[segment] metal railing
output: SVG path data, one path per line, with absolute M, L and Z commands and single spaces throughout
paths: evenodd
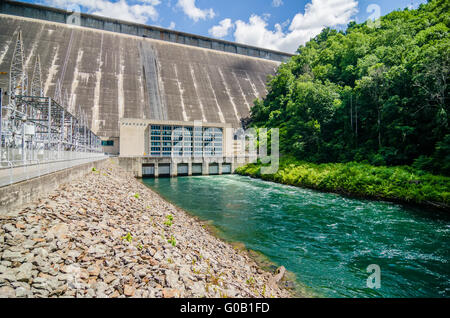
M 64 159 L 46 160 L 41 161 L 39 160 L 29 160 L 26 162 L 19 161 L 11 162 L 12 161 L 2 162 L 3 166 L 0 169 L 0 187 L 5 186 L 37 177 L 83 164 L 108 158 L 109 157 L 101 153 L 77 153 L 73 152 Z

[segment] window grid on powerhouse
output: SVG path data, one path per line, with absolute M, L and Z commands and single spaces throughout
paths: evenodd
M 179 126 L 161 125 L 150 125 L 150 155 L 158 157 L 168 157 L 172 155 L 172 153 L 176 156 L 190 156 L 194 155 L 199 156 L 203 155 L 210 156 L 222 156 L 222 150 L 223 132 L 221 128 L 205 127 Z

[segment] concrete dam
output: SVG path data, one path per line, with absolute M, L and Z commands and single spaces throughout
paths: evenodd
M 62 10 L 4 0 L 0 5 L 0 72 L 8 72 L 18 31 L 23 33 L 25 68 L 31 74 L 36 56 L 40 55 L 44 96 L 54 96 L 57 85 L 60 81 L 61 91 L 69 96 L 68 111 L 75 112 L 74 105 L 79 105 L 87 113 L 92 131 L 101 137 L 110 138 L 119 137 L 119 119 L 130 118 L 178 121 L 201 121 L 207 123 L 227 123 L 240 128 L 240 120 L 248 116 L 254 99 L 262 97 L 266 94 L 265 86 L 268 75 L 273 75 L 282 60 L 289 58 L 290 54 L 271 51 L 214 39 L 99 17 L 81 14 L 80 21 L 81 26 L 64 23 L 70 13 Z M 7 89 L 9 79 L 7 75 L 0 75 L 0 87 Z
M 100 139 L 103 152 L 120 156 L 121 165 L 137 177 L 167 175 L 215 174 L 232 173 L 236 167 L 254 159 L 255 155 L 241 154 L 241 150 L 247 148 L 245 142 L 236 141 L 237 129 L 242 128 L 242 119 L 248 117 L 254 100 L 265 96 L 268 76 L 275 74 L 280 63 L 290 58 L 291 54 L 145 25 L 14 1 L 0 1 L 0 87 L 4 92 L 10 90 L 10 70 L 19 42 L 23 52 L 22 74 L 30 80 L 34 75 L 38 58 L 40 62 L 41 96 L 36 97 L 42 107 L 42 98 L 56 98 L 70 114 L 81 114 L 89 130 Z M 32 135 L 26 135 L 15 128 L 8 133 L 19 142 L 11 142 L 4 148 L 24 162 L 26 148 L 35 149 Z M 44 142 L 47 150 L 67 148 L 67 137 L 73 145 L 72 125 L 67 123 L 56 127 L 59 134 L 50 135 Z M 3 167 L 15 165 L 2 157 Z M 3 106 L 7 105 L 10 94 L 4 94 Z M 40 120 L 27 124 L 34 127 Z M 57 118 L 56 122 L 67 120 Z

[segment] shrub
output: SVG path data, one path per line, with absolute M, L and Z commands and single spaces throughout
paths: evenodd
M 355 195 L 370 198 L 379 198 L 414 203 L 421 203 L 428 201 L 448 208 L 450 204 L 450 177 L 433 175 L 422 170 L 418 170 L 413 167 L 403 166 L 388 167 L 384 166 L 373 166 L 366 163 L 351 162 L 347 163 L 333 163 L 315 164 L 297 160 L 291 157 L 281 157 L 280 162 L 280 169 L 274 174 L 260 176 L 261 163 L 249 164 L 237 169 L 237 173 L 289 185 L 301 186 L 321 190 Z M 416 165 L 425 164 L 427 160 L 422 158 Z

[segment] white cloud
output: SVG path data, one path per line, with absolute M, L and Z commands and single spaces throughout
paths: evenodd
M 354 0 L 312 0 L 312 3 L 308 3 L 305 7 L 305 14 L 300 13 L 295 16 L 289 28 L 291 31 L 293 30 L 311 28 L 340 25 L 348 23 L 353 15 L 357 12 L 357 8 L 358 2 Z
M 358 4 L 357 0 L 313 0 L 306 5 L 304 14 L 298 13 L 295 15 L 289 27 L 288 32 L 283 32 L 282 25 L 276 23 L 273 30 L 268 29 L 268 24 L 265 19 L 255 14 L 251 16 L 248 22 L 239 20 L 235 22 L 236 29 L 234 33 L 235 40 L 238 42 L 261 47 L 293 53 L 296 51 L 299 46 L 304 44 L 313 37 L 319 34 L 324 27 L 330 27 L 340 25 L 344 25 L 350 22 L 352 17 L 357 13 L 357 8 Z
M 146 3 L 153 6 L 159 5 L 162 2 L 159 0 L 137 0 L 137 2 L 144 3 Z
M 176 23 L 173 21 L 172 20 L 168 28 L 169 29 L 175 29 Z
M 45 0 L 45 3 L 52 6 L 73 11 L 75 7 L 80 7 L 90 14 L 98 15 L 116 19 L 125 20 L 140 23 L 147 23 L 149 19 L 155 22 L 158 18 L 158 11 L 154 8 L 162 2 L 159 0 L 137 0 L 137 4 L 130 5 L 124 0 L 115 1 L 103 0 Z
M 272 6 L 274 7 L 278 7 L 283 5 L 283 1 L 281 0 L 272 0 Z
M 222 38 L 228 35 L 229 30 L 233 27 L 233 23 L 232 23 L 231 19 L 227 18 L 219 22 L 219 25 L 214 26 L 208 30 L 209 34 L 217 38 Z
M 196 22 L 200 19 L 204 20 L 208 18 L 214 18 L 215 14 L 214 10 L 212 8 L 206 9 L 199 9 L 195 4 L 195 0 L 178 0 L 177 6 L 180 7 L 187 16 Z

